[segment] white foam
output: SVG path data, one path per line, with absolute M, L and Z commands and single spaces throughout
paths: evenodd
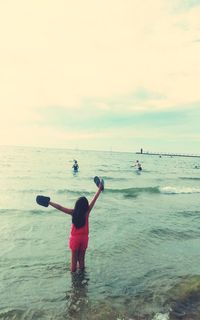
M 200 188 L 184 187 L 179 187 L 167 186 L 165 187 L 160 187 L 160 192 L 164 194 L 185 194 L 200 193 Z
M 163 313 L 165 314 L 161 313 L 156 313 L 152 320 L 169 320 L 169 313 Z

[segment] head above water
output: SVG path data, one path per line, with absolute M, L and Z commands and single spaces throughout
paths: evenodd
M 72 216 L 72 222 L 75 226 L 76 228 L 80 228 L 84 226 L 85 224 L 86 219 L 86 215 L 88 211 L 89 207 L 89 205 L 88 201 L 86 197 L 82 197 L 78 198 L 75 204 L 75 205 Z

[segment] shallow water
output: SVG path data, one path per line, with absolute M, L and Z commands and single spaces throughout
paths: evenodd
M 123 153 L 13 147 L 0 147 L 0 171 L 1 175 L 0 192 L 0 281 L 0 319 L 155 319 L 200 319 L 200 279 L 200 251 L 200 171 L 198 158 L 158 157 Z M 90 200 L 97 189 L 92 179 L 97 174 L 105 179 L 105 190 L 91 213 L 90 222 L 90 240 L 86 258 L 86 273 L 72 276 L 69 270 L 70 254 L 68 247 L 68 240 L 71 224 L 71 218 L 52 208 L 44 208 L 37 205 L 35 199 L 37 194 L 49 195 L 53 201 L 72 208 L 78 196 L 85 195 Z M 144 170 L 139 174 L 131 165 L 139 157 Z M 78 160 L 80 171 L 74 175 L 72 170 L 73 158 Z

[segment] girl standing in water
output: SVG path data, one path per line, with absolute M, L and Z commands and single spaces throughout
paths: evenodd
M 63 212 L 72 216 L 72 223 L 71 232 L 69 240 L 69 246 L 71 250 L 71 272 L 75 272 L 78 266 L 81 271 L 85 268 L 85 255 L 88 244 L 89 236 L 89 216 L 92 209 L 101 192 L 104 188 L 104 181 L 99 179 L 99 178 L 95 176 L 94 181 L 98 187 L 98 189 L 90 203 L 88 201 L 86 197 L 81 197 L 77 200 L 75 204 L 74 209 L 67 208 L 60 205 L 51 201 L 49 197 L 41 196 L 37 196 L 36 200 L 38 204 L 47 207 L 50 205 L 58 210 Z

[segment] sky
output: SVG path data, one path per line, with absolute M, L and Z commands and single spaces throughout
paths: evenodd
M 0 145 L 9 145 L 98 150 L 106 150 L 135 152 L 140 150 L 156 152 L 179 152 L 200 154 L 200 0 L 47 0 L 7 0 L 0 3 Z

